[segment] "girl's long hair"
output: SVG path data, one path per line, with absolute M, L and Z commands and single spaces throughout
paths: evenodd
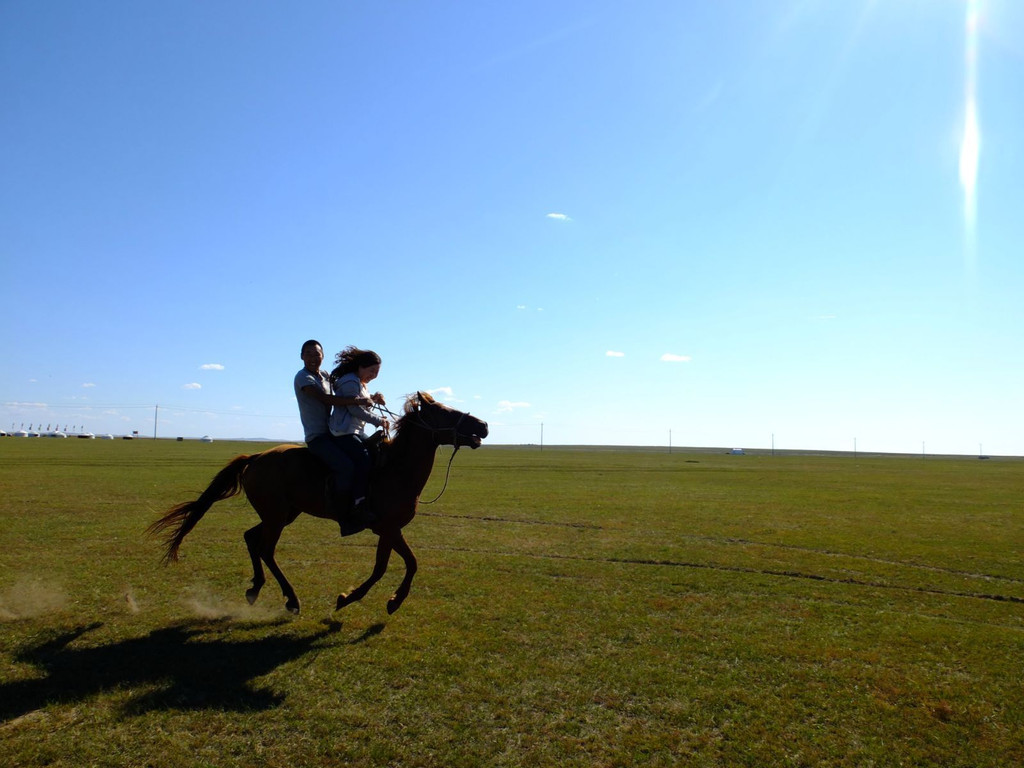
M 360 367 L 365 367 L 381 364 L 381 357 L 372 351 L 360 349 L 354 346 L 350 346 L 335 355 L 335 366 L 330 375 L 331 380 L 335 381 L 348 373 L 356 373 Z

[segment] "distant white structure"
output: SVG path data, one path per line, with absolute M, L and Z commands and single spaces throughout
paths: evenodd
M 211 443 L 213 442 L 213 438 L 207 435 L 200 438 L 200 441 L 206 443 Z
M 745 455 L 745 453 L 744 449 L 740 448 L 734 448 L 729 451 L 730 455 Z
M 106 440 L 113 440 L 114 438 L 112 434 L 104 434 L 99 436 L 99 439 Z

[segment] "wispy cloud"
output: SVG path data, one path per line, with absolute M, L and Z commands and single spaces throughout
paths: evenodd
M 563 222 L 567 222 L 572 220 L 569 216 L 563 213 L 552 212 L 547 214 L 546 213 L 546 217 L 552 220 Z
M 610 350 L 605 353 L 607 357 L 620 358 L 625 357 L 625 352 Z
M 661 356 L 660 360 L 666 362 L 691 362 L 691 357 L 689 356 L 670 353 L 666 353 Z
M 208 363 L 200 366 L 200 370 L 209 370 L 220 371 L 225 370 L 225 366 L 221 364 L 215 363 Z
M 530 403 L 519 401 L 518 402 L 506 400 L 503 400 L 498 403 L 497 413 L 502 413 L 509 412 L 523 408 L 530 408 Z
M 86 382 L 82 384 L 82 388 L 93 388 L 96 386 L 95 383 L 90 382 Z
M 427 393 L 436 398 L 449 402 L 461 402 L 455 398 L 452 387 L 448 386 L 426 390 Z
M 201 384 L 194 382 L 185 384 L 182 388 L 186 390 L 197 390 L 202 389 Z

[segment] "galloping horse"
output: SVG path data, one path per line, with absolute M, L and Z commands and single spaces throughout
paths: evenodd
M 245 592 L 249 604 L 254 603 L 266 580 L 262 564 L 266 564 L 281 586 L 287 610 L 297 614 L 300 608 L 298 597 L 273 557 L 283 529 L 304 512 L 315 517 L 337 520 L 336 513 L 326 508 L 324 491 L 328 468 L 302 445 L 281 445 L 260 453 L 238 456 L 222 469 L 197 499 L 176 506 L 146 529 L 150 535 L 163 534 L 166 564 L 177 560 L 181 542 L 215 502 L 234 496 L 242 489 L 262 521 L 243 535 L 253 564 L 252 587 Z M 392 551 L 402 557 L 406 567 L 404 578 L 387 605 L 388 614 L 395 613 L 407 596 L 418 564 L 401 531 L 415 516 L 418 498 L 431 473 L 437 447 L 444 445 L 478 447 L 489 432 L 487 422 L 438 403 L 428 394 L 420 392 L 406 400 L 404 415 L 397 421 L 395 438 L 385 442 L 386 461 L 372 471 L 370 496 L 378 521 L 370 527 L 378 537 L 375 566 L 370 576 L 352 593 L 339 595 L 335 611 L 362 598 L 385 573 Z

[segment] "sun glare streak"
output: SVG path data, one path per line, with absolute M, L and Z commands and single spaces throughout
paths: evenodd
M 980 8 L 980 0 L 966 0 L 965 39 L 965 101 L 964 130 L 960 146 L 959 177 L 964 196 L 965 265 L 970 273 L 974 271 L 976 257 L 977 180 L 981 143 L 981 135 L 977 116 L 976 93 L 977 69 L 977 43 Z
M 965 125 L 960 150 L 959 173 L 961 185 L 964 189 L 964 207 L 965 223 L 969 229 L 973 229 L 976 216 L 976 187 L 980 146 L 980 134 L 977 122 L 976 107 L 974 100 L 969 100 L 966 106 Z

